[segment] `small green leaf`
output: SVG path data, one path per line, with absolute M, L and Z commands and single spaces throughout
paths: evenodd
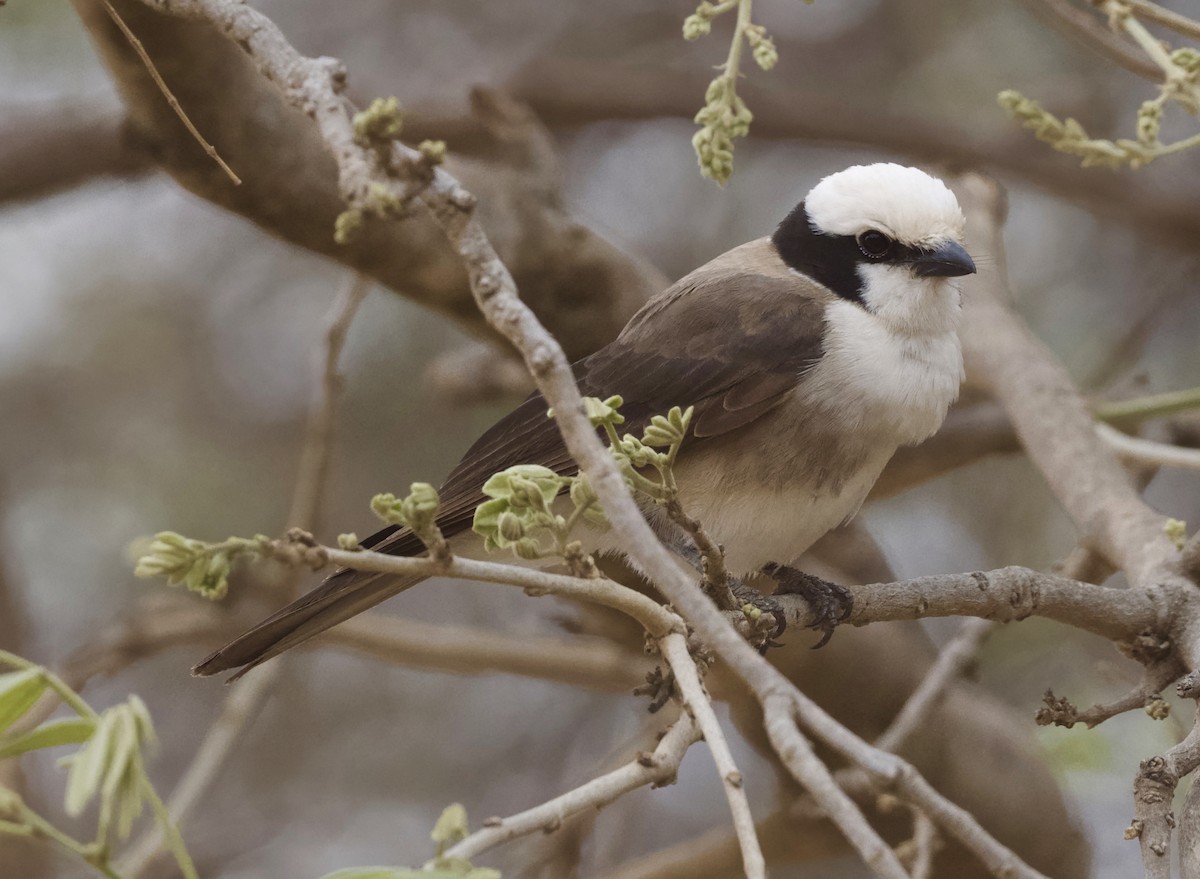
M 439 854 L 445 845 L 454 843 L 466 837 L 469 831 L 465 807 L 458 803 L 452 803 L 443 810 L 432 831 L 431 837 L 438 846 Z
M 81 744 L 91 736 L 95 729 L 95 722 L 86 718 L 66 718 L 46 723 L 22 735 L 5 740 L 0 740 L 0 759 L 8 758 L 32 751 L 72 744 Z
M 436 879 L 436 875 L 424 871 L 407 868 L 381 867 L 366 867 L 344 868 L 325 875 L 320 879 L 429 879 L 432 875 Z
M 100 798 L 100 826 L 103 830 L 112 826 L 111 822 L 115 817 L 117 834 L 122 838 L 128 836 L 134 822 L 143 810 L 142 781 L 144 777 L 142 758 L 142 749 L 155 743 L 155 735 L 145 704 L 133 695 L 127 702 L 109 709 L 102 714 L 94 734 L 79 752 L 63 761 L 70 765 L 66 795 L 66 809 L 71 816 L 79 815 L 99 792 Z
M 503 498 L 494 498 L 479 505 L 476 509 L 473 522 L 473 530 L 482 535 L 486 535 L 497 530 L 500 517 L 508 510 L 509 506 L 507 499 Z
M 80 815 L 100 788 L 107 767 L 111 759 L 111 752 L 115 731 L 110 711 L 102 716 L 92 736 L 77 753 L 63 760 L 69 767 L 65 799 L 65 809 L 71 817 Z
M 0 733 L 7 729 L 27 712 L 37 701 L 48 686 L 44 673 L 38 668 L 32 668 L 0 675 Z
M 516 465 L 491 476 L 485 483 L 481 491 L 490 498 L 511 498 L 513 494 L 529 488 L 531 482 L 541 494 L 546 504 L 550 503 L 558 493 L 564 482 L 552 469 L 539 465 Z

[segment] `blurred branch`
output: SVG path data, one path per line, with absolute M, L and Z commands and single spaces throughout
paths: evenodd
M 1096 407 L 1095 414 L 1098 419 L 1116 424 L 1134 421 L 1146 420 L 1189 411 L 1200 410 L 1200 388 L 1189 388 L 1181 391 L 1165 392 L 1141 397 L 1104 403 Z
M 1147 0 L 1125 0 L 1126 5 L 1130 7 L 1136 14 L 1147 20 L 1171 29 L 1182 35 L 1196 39 L 1200 39 L 1200 23 L 1179 13 Z
M 1004 303 L 1008 298 L 1001 272 L 981 274 L 965 299 L 963 339 L 967 369 L 982 377 L 1011 418 L 1024 447 L 1081 532 L 1083 538 L 1131 576 L 1135 583 L 1149 585 L 1164 576 L 1179 582 L 1175 567 L 1179 553 L 1164 534 L 1167 518 L 1149 508 L 1138 495 L 1127 474 L 1096 433 L 1092 415 L 1062 366 Z M 968 239 L 1001 262 L 1004 254 L 1000 222 L 1000 196 L 998 188 L 981 177 L 961 178 L 956 189 L 968 219 Z
M 471 340 L 462 346 L 434 355 L 425 367 L 424 380 L 432 395 L 451 404 L 464 406 L 490 402 L 500 399 L 523 398 L 532 390 L 532 382 L 524 366 L 512 351 L 491 340 Z
M 956 403 L 938 433 L 918 446 L 901 448 L 891 459 L 870 491 L 869 500 L 879 500 L 894 496 L 960 467 L 968 465 L 991 455 L 1018 452 L 1021 447 L 1007 415 L 993 402 Z
M 508 673 L 605 692 L 630 692 L 644 682 L 646 673 L 653 667 L 646 657 L 605 639 L 576 636 L 569 639 L 508 636 L 482 629 L 422 623 L 396 616 L 371 613 L 360 615 L 333 629 L 312 644 L 316 648 L 341 648 L 363 653 L 385 663 L 458 674 Z
M 1106 424 L 1096 424 L 1096 431 L 1101 438 L 1122 459 L 1131 463 L 1159 467 L 1170 467 L 1200 471 L 1200 450 L 1184 448 L 1166 443 L 1130 436 Z
M 756 108 L 754 131 L 756 138 L 847 144 L 899 154 L 924 163 L 991 170 L 1022 181 L 1109 218 L 1151 233 L 1156 242 L 1190 252 L 1200 234 L 1200 215 L 1193 209 L 1200 192 L 1185 186 L 1150 190 L 1144 182 L 1129 175 L 1099 175 L 1071 165 L 1016 130 L 995 134 L 878 106 L 859 106 L 831 97 L 828 91 L 790 83 L 786 89 L 747 82 L 739 86 L 747 102 Z M 552 126 L 574 126 L 609 120 L 637 121 L 666 117 L 691 118 L 696 91 L 705 85 L 702 74 L 604 61 L 553 59 L 536 61 L 516 74 L 505 86 L 508 92 L 531 107 L 545 124 Z M 472 119 L 427 108 L 408 114 L 409 136 L 443 136 L 453 149 L 479 142 L 484 133 Z
M 1107 28 L 1093 12 L 1075 5 L 1068 0 L 1020 0 L 1021 4 L 1041 20 L 1048 23 L 1061 33 L 1083 45 L 1104 54 L 1119 66 L 1147 80 L 1157 83 L 1161 80 L 1161 70 L 1143 55 L 1132 50 L 1127 43 Z
M 302 452 L 291 504 L 285 524 L 311 531 L 318 531 L 322 496 L 326 487 L 337 404 L 343 388 L 343 378 L 339 371 L 339 362 L 347 334 L 359 307 L 371 288 L 370 280 L 359 272 L 349 277 L 333 303 L 327 316 L 324 345 L 318 350 L 315 365 L 314 397 L 309 411 Z
M 335 220 L 344 209 L 336 162 L 315 122 L 292 97 L 299 83 L 269 83 L 243 49 L 207 23 L 171 16 L 132 0 L 112 0 L 112 4 L 144 46 L 161 75 L 195 123 L 245 182 L 233 187 L 181 126 L 142 64 L 105 12 L 102 0 L 72 0 L 120 91 L 134 135 L 180 184 L 201 197 L 244 216 L 282 239 L 329 257 L 442 314 L 475 335 L 497 339 L 473 304 L 467 273 L 426 209 L 413 210 L 402 222 L 369 220 L 356 240 L 339 246 L 333 236 Z M 502 96 L 481 89 L 473 96 L 472 123 L 489 145 L 472 156 L 449 156 L 447 163 L 479 197 L 480 220 L 495 237 L 499 251 L 521 285 L 524 297 L 576 359 L 612 340 L 638 306 L 667 285 L 667 279 L 645 261 L 621 251 L 572 218 L 563 208 L 556 164 L 548 141 L 533 114 Z M 338 70 L 338 88 L 344 88 L 344 70 Z
M 969 664 L 973 662 L 983 642 L 995 628 L 995 623 L 987 620 L 975 619 L 965 621 L 951 640 L 939 651 L 938 658 L 886 730 L 874 741 L 875 747 L 894 752 L 898 751 L 921 726 L 950 684 L 964 673 Z
M 94 98 L 89 100 L 56 99 L 52 102 L 33 104 L 11 104 L 0 106 L 0 203 L 40 198 L 103 176 L 143 174 L 152 168 L 149 153 L 134 147 L 127 135 L 124 115 L 119 107 L 106 100 Z

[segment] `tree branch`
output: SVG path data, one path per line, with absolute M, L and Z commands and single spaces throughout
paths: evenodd
M 991 571 L 927 576 L 898 582 L 853 586 L 854 606 L 846 622 L 855 626 L 873 622 L 951 616 L 974 616 L 1003 623 L 1038 615 L 1117 641 L 1130 641 L 1146 630 L 1160 630 L 1166 626 L 1170 610 L 1165 595 L 1156 592 L 1102 587 L 1014 566 Z M 798 596 L 782 595 L 773 597 L 782 606 L 788 626 L 806 626 L 814 620 L 805 601 Z
M 1119 66 L 1142 78 L 1158 84 L 1162 77 L 1158 66 L 1147 60 L 1143 54 L 1133 51 L 1127 44 L 1106 27 L 1094 13 L 1076 6 L 1066 0 L 1021 0 L 1022 4 L 1036 16 L 1067 36 L 1107 57 Z
M 672 669 L 684 708 L 693 718 L 712 754 L 732 816 L 733 825 L 742 854 L 742 862 L 746 879 L 766 879 L 765 864 L 745 790 L 743 776 L 735 762 L 708 695 L 704 691 L 698 673 L 696 663 L 690 652 L 684 634 L 671 633 L 659 641 L 660 650 Z
M 250 20 L 248 14 L 214 16 L 215 27 L 200 20 L 193 4 L 182 4 L 183 16 L 166 15 L 168 3 L 143 5 L 135 0 L 111 0 L 197 126 L 245 182 L 234 188 L 181 126 L 142 65 L 104 11 L 102 0 L 72 0 L 120 91 L 134 136 L 182 186 L 215 204 L 242 215 L 284 240 L 331 258 L 444 315 L 475 335 L 496 338 L 474 305 L 463 265 L 426 212 L 418 211 L 401 222 L 369 221 L 357 239 L 341 246 L 333 240 L 334 221 L 346 207 L 338 181 L 338 163 L 300 93 L 306 88 L 305 77 L 328 78 L 344 74 L 315 61 L 279 73 L 271 82 L 264 78 L 236 40 L 270 51 L 277 41 L 254 37 L 244 26 L 232 42 L 224 37 Z M 481 196 L 480 219 L 493 232 L 529 303 L 563 341 L 573 359 L 590 353 L 612 339 L 642 302 L 667 285 L 667 279 L 646 261 L 622 252 L 565 213 L 555 167 L 547 167 L 544 148 L 514 149 L 512 144 L 533 143 L 544 135 L 529 111 L 482 89 L 474 97 L 472 123 L 488 140 L 487 158 L 450 155 L 446 163 Z M 345 114 L 340 77 L 328 92 L 324 111 Z
M 149 155 L 129 142 L 121 109 L 108 100 L 95 98 L 88 100 L 59 99 L 52 102 L 0 106 L 0 204 L 44 197 L 102 176 L 125 176 L 147 172 L 152 166 Z
M 504 819 L 489 819 L 483 828 L 459 842 L 445 853 L 451 857 L 473 858 L 490 849 L 514 839 L 540 831 L 547 832 L 557 830 L 569 816 L 602 807 L 628 792 L 647 785 L 660 786 L 673 782 L 680 764 L 689 747 L 702 737 L 689 715 L 685 714 L 667 730 L 652 753 L 643 752 L 632 762 L 538 806 Z
M 965 298 L 963 341 L 968 370 L 984 381 L 1008 413 L 1026 451 L 1081 532 L 1082 538 L 1143 586 L 1164 578 L 1178 582 L 1178 552 L 1163 531 L 1167 518 L 1147 507 L 1113 454 L 1096 435 L 1094 419 L 1062 366 L 1004 303 L 1010 299 L 1002 272 L 981 274 Z M 997 187 L 980 176 L 959 178 L 956 189 L 968 219 L 968 239 L 1002 263 L 1004 250 L 1000 226 L 1000 197 Z
M 866 820 L 859 808 L 838 785 L 824 763 L 815 755 L 810 744 L 797 727 L 792 716 L 796 706 L 785 694 L 769 696 L 764 704 L 764 725 L 773 747 L 794 778 L 801 783 L 827 817 L 835 823 L 865 863 L 883 879 L 910 879 L 891 849 Z

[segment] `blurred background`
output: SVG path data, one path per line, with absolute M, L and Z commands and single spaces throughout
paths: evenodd
M 728 21 L 694 45 L 678 36 L 688 3 L 423 0 L 315 2 L 256 1 L 303 53 L 343 58 L 356 100 L 394 94 L 429 123 L 467 116 L 472 86 L 508 89 L 548 124 L 555 153 L 554 198 L 571 218 L 672 279 L 736 244 L 767 233 L 821 175 L 870 159 L 980 161 L 1009 188 L 1008 267 L 1019 310 L 1089 392 L 1112 397 L 1198 384 L 1200 235 L 1174 226 L 1180 204 L 1198 204 L 1200 151 L 1165 159 L 1139 173 L 1079 170 L 1012 124 L 994 100 L 998 90 L 1016 87 L 1102 136 L 1130 136 L 1135 109 L 1152 87 L 1050 27 L 1023 3 L 758 0 L 754 17 L 776 38 L 781 62 L 772 73 L 749 69 L 747 100 L 757 116 L 750 138 L 738 143 L 733 181 L 723 189 L 699 177 L 689 141 L 705 83 L 728 49 Z M 132 545 L 163 528 L 206 539 L 279 531 L 285 524 L 327 311 L 352 270 L 279 239 L 186 190 L 137 155 L 76 174 L 64 159 L 61 181 L 28 186 L 11 176 L 0 198 L 0 646 L 55 667 L 116 626 L 162 585 L 132 578 Z M 645 701 L 511 675 L 454 675 L 386 665 L 352 653 L 316 649 L 289 659 L 183 831 L 205 877 L 314 876 L 355 863 L 420 863 L 432 853 L 427 834 L 445 803 L 464 802 L 473 821 L 526 808 L 590 777 L 644 737 Z M 429 363 L 472 344 L 460 321 L 377 286 L 350 330 L 342 365 L 346 379 L 319 538 L 373 530 L 369 496 L 440 478 L 512 398 L 464 402 L 430 377 Z M 1034 727 L 1032 716 L 1047 686 L 1082 706 L 1113 697 L 1136 681 L 1137 668 L 1105 643 L 1051 623 L 1028 621 L 994 633 L 976 670 L 995 724 L 1013 724 L 1061 785 L 1072 824 L 1087 838 L 1070 875 L 1127 876 L 1138 868 L 1137 844 L 1122 840 L 1135 764 L 1180 737 L 1179 724 L 1128 713 L 1092 731 Z M 866 508 L 861 518 L 899 577 L 1021 564 L 1046 568 L 1073 548 L 1073 530 L 1027 460 L 996 454 Z M 50 118 L 119 119 L 121 100 L 80 19 L 69 3 L 14 0 L 0 9 L 0 180 L 5 150 Z M 627 862 L 726 824 L 726 807 L 703 749 L 694 749 L 675 787 L 634 793 L 603 812 L 582 848 L 581 876 L 605 876 Z M 99 708 L 139 692 L 154 715 L 163 745 L 151 772 L 164 791 L 181 775 L 229 692 L 216 681 L 190 679 L 187 668 L 215 644 L 190 643 L 142 657 L 88 683 L 85 695 Z M 491 586 L 433 583 L 383 607 L 383 612 L 524 636 L 559 634 L 567 608 Z M 1146 489 L 1154 506 L 1189 523 L 1200 520 L 1200 478 L 1165 470 Z M 86 871 L 53 852 L 29 852 L 0 837 L 0 863 L 22 864 L 20 876 L 75 877 Z M 25 761 L 27 798 L 45 813 L 61 816 L 62 775 L 51 758 Z M 756 809 L 766 814 L 782 795 L 769 764 L 743 742 L 738 745 Z M 773 876 L 867 875 L 851 856 L 781 866 Z M 531 874 L 529 846 L 515 845 L 487 857 L 514 877 Z M 869 133 L 848 145 L 810 140 L 825 124 Z M 887 637 L 879 626 L 834 637 L 851 645 Z M 954 632 L 954 620 L 924 627 L 934 643 Z M 171 875 L 168 864 L 152 863 L 142 875 Z M 816 671 L 837 678 L 836 654 Z

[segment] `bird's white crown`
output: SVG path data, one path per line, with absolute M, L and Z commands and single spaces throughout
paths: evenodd
M 942 181 L 918 169 L 890 163 L 853 166 L 824 178 L 811 190 L 805 200 L 806 211 L 816 231 L 834 235 L 858 235 L 870 229 L 881 231 L 902 244 L 917 246 L 950 240 L 961 242 L 966 222 L 955 195 Z

